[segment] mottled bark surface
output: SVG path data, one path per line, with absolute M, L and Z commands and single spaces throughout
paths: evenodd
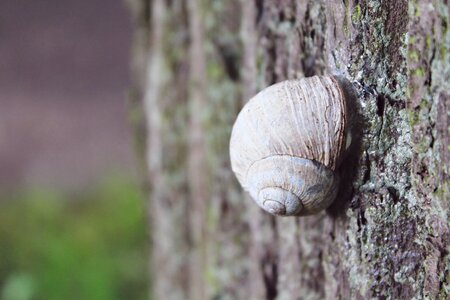
M 448 222 L 449 196 L 449 109 L 450 105 L 449 18 L 449 3 L 443 0 L 429 1 L 295 1 L 291 0 L 239 1 L 162 1 L 128 0 L 136 25 L 131 117 L 142 138 L 143 123 L 147 133 L 145 152 L 149 168 L 149 197 L 153 258 L 150 268 L 153 280 L 153 294 L 158 299 L 413 299 L 445 299 L 449 297 Z M 272 217 L 263 212 L 242 192 L 230 170 L 228 155 L 228 142 L 232 124 L 240 107 L 259 90 L 277 81 L 326 73 L 344 75 L 351 83 L 358 98 L 352 104 L 354 112 L 354 143 L 339 172 L 343 180 L 338 198 L 326 212 L 310 217 Z

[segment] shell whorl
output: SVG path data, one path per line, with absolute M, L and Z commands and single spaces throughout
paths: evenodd
M 264 159 L 259 160 L 252 164 L 248 172 L 247 177 L 246 188 L 258 205 L 272 214 L 281 215 L 306 215 L 313 214 L 327 207 L 335 197 L 337 190 L 337 178 L 330 169 L 321 164 L 308 159 L 285 155 L 274 155 Z
M 336 79 L 329 76 L 315 76 L 308 78 L 280 82 L 261 91 L 246 104 L 238 116 L 233 128 L 230 143 L 230 155 L 232 168 L 241 184 L 261 207 L 274 214 L 285 215 L 301 215 L 314 213 L 328 206 L 336 195 L 338 180 L 334 173 L 340 162 L 346 147 L 346 105 L 344 95 Z

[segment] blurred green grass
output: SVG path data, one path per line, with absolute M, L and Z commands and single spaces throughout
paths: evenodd
M 86 190 L 72 193 L 48 189 L 31 188 L 11 194 L 0 196 L 0 298 L 4 300 L 55 299 L 93 299 L 97 300 L 130 299 L 148 299 L 148 247 L 144 203 L 138 187 L 131 179 L 114 177 L 106 179 Z

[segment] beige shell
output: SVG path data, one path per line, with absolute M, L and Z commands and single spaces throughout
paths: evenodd
M 330 76 L 316 76 L 308 78 L 281 82 L 266 88 L 251 99 L 243 108 L 239 114 L 233 128 L 230 143 L 230 155 L 232 168 L 243 188 L 248 191 L 257 204 L 270 213 L 278 215 L 307 215 L 316 213 L 329 206 L 336 196 L 338 188 L 338 180 L 336 170 L 346 149 L 347 129 L 347 108 L 344 94 L 337 80 Z

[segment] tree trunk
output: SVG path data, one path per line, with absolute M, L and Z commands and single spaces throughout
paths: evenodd
M 450 193 L 449 114 L 450 107 L 449 8 L 447 0 L 419 1 L 346 0 L 342 1 L 246 0 L 215 1 L 128 0 L 136 28 L 132 66 L 133 84 L 130 95 L 130 115 L 137 137 L 138 153 L 148 161 L 149 215 L 152 243 L 151 275 L 153 296 L 157 299 L 416 299 L 448 299 L 450 268 L 448 251 L 449 239 L 448 214 Z M 354 124 L 356 136 L 352 149 L 339 171 L 345 180 L 334 203 L 327 211 L 308 217 L 273 217 L 260 210 L 238 185 L 230 168 L 228 146 L 232 124 L 241 106 L 259 90 L 279 81 L 327 73 L 344 76 L 350 81 L 357 95 Z

